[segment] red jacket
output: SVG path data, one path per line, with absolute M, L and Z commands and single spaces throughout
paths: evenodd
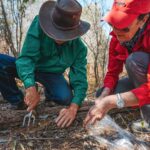
M 108 87 L 113 90 L 115 87 L 119 78 L 119 74 L 122 72 L 124 63 L 128 56 L 128 52 L 126 48 L 120 45 L 120 43 L 117 39 L 114 33 L 113 32 L 111 33 L 112 37 L 110 44 L 109 51 L 109 57 L 108 70 L 104 80 L 104 86 L 107 87 Z M 133 93 L 135 94 L 139 101 L 139 106 L 142 106 L 146 104 L 150 104 L 150 63 L 148 67 L 147 79 L 147 83 L 144 84 L 137 88 L 132 90 Z M 133 49 L 133 52 L 135 52 L 139 50 L 142 51 L 150 53 L 150 23 L 149 23 L 138 42 L 136 44 Z

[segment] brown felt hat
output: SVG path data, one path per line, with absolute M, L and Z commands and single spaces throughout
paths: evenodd
M 80 4 L 75 0 L 63 0 L 51 1 L 51 0 L 46 2 L 41 6 L 39 14 L 39 19 L 40 25 L 44 32 L 50 37 L 56 40 L 62 41 L 66 41 L 75 39 L 80 36 L 81 36 L 86 33 L 89 29 L 90 28 L 90 24 L 87 22 L 80 20 L 80 17 L 82 12 L 82 8 Z

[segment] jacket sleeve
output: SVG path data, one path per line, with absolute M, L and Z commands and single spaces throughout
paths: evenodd
M 40 50 L 39 52 L 40 46 L 40 39 L 39 41 L 40 34 L 40 30 L 41 30 L 39 25 L 38 16 L 36 16 L 33 21 L 31 25 L 30 26 L 25 39 L 20 56 L 17 58 L 16 65 L 18 74 L 20 78 L 23 82 L 25 86 L 25 88 L 36 85 L 35 84 L 34 73 L 35 69 L 35 65 L 38 60 L 40 56 Z
M 82 48 L 80 48 L 79 52 L 75 61 L 73 64 L 70 68 L 69 77 L 71 86 L 72 86 L 74 92 L 74 96 L 72 100 L 72 103 L 74 103 L 80 106 L 82 103 L 82 102 L 86 96 L 86 92 L 88 87 L 87 80 L 87 72 L 86 68 L 87 62 L 86 55 L 87 57 L 87 48 L 82 44 L 84 43 L 80 43 L 83 45 Z
M 116 46 L 118 42 L 117 39 L 116 40 L 113 36 L 110 42 L 109 53 L 108 67 L 107 67 L 108 69 L 106 75 L 104 79 L 104 87 L 107 87 L 111 89 L 111 90 L 115 90 L 114 89 L 117 83 L 119 78 L 119 74 L 122 72 L 123 68 L 123 61 L 118 59 L 117 58 L 118 53 L 115 49 Z

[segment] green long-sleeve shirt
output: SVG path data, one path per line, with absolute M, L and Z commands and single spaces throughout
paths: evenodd
M 70 68 L 69 76 L 71 87 L 72 85 L 74 96 L 71 103 L 75 103 L 80 106 L 85 97 L 86 96 L 87 86 L 86 66 L 87 62 L 86 58 L 87 54 L 87 49 L 85 45 L 83 43 L 80 38 L 78 38 L 74 40 L 66 42 L 65 43 L 61 45 L 57 45 L 54 40 L 47 36 L 42 30 L 39 24 L 39 20 L 37 15 L 33 21 L 29 29 L 25 39 L 21 53 L 16 62 L 16 63 L 18 74 L 20 78 L 23 82 L 26 88 L 30 87 L 35 85 L 35 71 L 47 72 L 54 73 L 59 73 L 63 74 L 66 69 Z

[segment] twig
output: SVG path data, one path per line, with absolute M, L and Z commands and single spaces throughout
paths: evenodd
M 53 140 L 55 138 L 27 138 L 25 139 L 20 139 L 17 141 L 22 141 L 35 140 Z M 12 142 L 14 141 L 14 144 L 13 150 L 15 150 L 15 148 L 17 143 L 16 139 L 15 142 L 14 140 L 2 140 L 1 139 L 0 144 L 9 143 L 7 142 Z

